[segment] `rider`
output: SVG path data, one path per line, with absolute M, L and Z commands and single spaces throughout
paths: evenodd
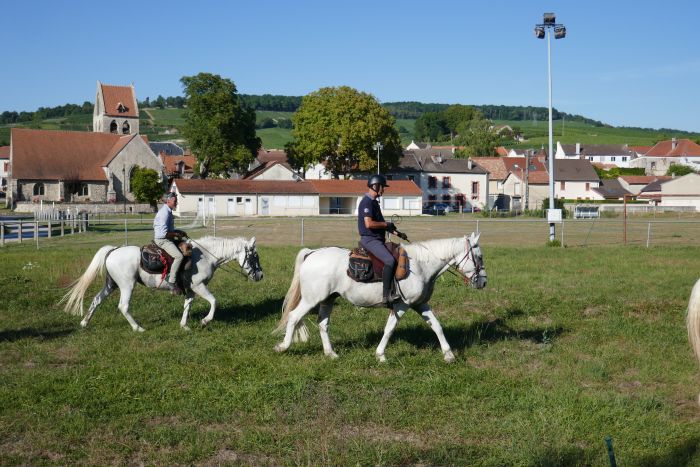
M 183 260 L 183 255 L 180 251 L 175 242 L 187 236 L 185 232 L 174 229 L 174 217 L 171 211 L 178 206 L 177 194 L 173 192 L 169 192 L 163 196 L 164 205 L 160 209 L 155 217 L 153 225 L 154 231 L 154 243 L 164 250 L 173 257 L 173 260 L 166 284 L 173 295 L 181 295 L 183 292 L 176 283 L 177 274 Z
M 385 232 L 394 233 L 405 241 L 406 235 L 398 231 L 394 223 L 385 221 L 378 201 L 388 186 L 386 178 L 379 173 L 369 178 L 367 184 L 369 191 L 362 199 L 358 208 L 358 230 L 361 237 L 360 243 L 384 263 L 382 274 L 383 290 L 383 305 L 391 306 L 393 299 L 390 292 L 396 261 L 385 245 Z

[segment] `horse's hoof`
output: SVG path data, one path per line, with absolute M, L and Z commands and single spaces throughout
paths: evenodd
M 326 357 L 327 356 L 331 359 L 337 359 L 340 357 L 333 351 L 329 352 L 331 353 L 326 353 Z
M 444 354 L 444 359 L 446 363 L 451 363 L 455 361 L 455 357 L 451 350 Z
M 202 319 L 201 322 L 202 327 L 204 327 L 208 325 L 210 321 L 211 320 Z
M 189 331 L 191 330 L 189 326 L 185 325 L 180 327 L 182 328 L 181 329 L 185 331 Z
M 135 326 L 137 327 L 133 328 L 135 332 L 143 332 L 146 330 L 140 326 Z
M 274 348 L 275 352 L 276 352 L 280 353 L 285 351 L 286 350 L 283 346 L 282 344 L 276 344 Z
M 385 355 L 381 354 L 382 355 L 378 354 L 377 353 L 376 357 L 379 363 L 386 363 L 387 359 L 386 359 Z
M 81 321 L 80 324 L 82 328 L 86 328 L 88 324 L 86 321 Z

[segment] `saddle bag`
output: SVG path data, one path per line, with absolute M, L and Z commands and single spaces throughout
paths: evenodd
M 372 261 L 364 248 L 355 248 L 350 252 L 349 259 L 349 265 L 347 271 L 348 276 L 352 279 L 359 282 L 370 282 L 374 277 L 373 266 Z
M 153 243 L 152 243 L 141 248 L 141 266 L 145 271 L 153 274 L 156 273 L 161 273 L 165 269 L 167 262 L 166 258 L 169 256 L 166 252 Z

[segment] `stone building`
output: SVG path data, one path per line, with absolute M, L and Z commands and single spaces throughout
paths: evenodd
M 133 84 L 129 86 L 120 86 L 103 84 L 98 80 L 97 85 L 96 98 L 93 117 L 93 131 L 101 133 L 109 133 L 121 135 L 126 135 L 139 133 L 139 113 L 137 101 Z

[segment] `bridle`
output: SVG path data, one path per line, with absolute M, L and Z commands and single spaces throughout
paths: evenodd
M 473 246 L 471 243 L 469 238 L 466 238 L 465 254 L 463 258 L 458 262 L 454 266 L 458 273 L 461 275 L 465 285 L 470 283 L 475 284 L 477 281 L 483 269 L 483 262 L 481 257 L 477 257 L 474 253 Z M 474 268 L 470 274 L 463 273 L 460 266 L 468 260 L 471 255 Z
M 216 266 L 226 271 L 238 273 L 247 278 L 251 278 L 257 273 L 262 271 L 257 251 L 254 246 L 251 248 L 245 247 L 245 255 L 243 263 L 244 264 L 239 266 L 245 271 L 245 266 L 248 265 L 252 272 L 248 273 L 244 273 L 238 270 L 229 269 L 224 265 L 225 261 L 223 258 L 219 258 L 202 246 L 201 243 L 189 238 L 190 241 L 198 245 L 199 248 L 211 256 L 216 259 Z

